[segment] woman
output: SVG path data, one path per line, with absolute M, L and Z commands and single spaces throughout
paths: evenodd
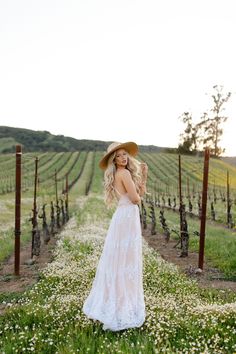
M 138 151 L 138 146 L 134 142 L 120 143 L 115 142 L 108 147 L 107 152 L 99 163 L 100 168 L 104 170 L 105 202 L 110 207 L 115 197 L 119 201 L 113 216 L 108 230 L 103 249 L 97 268 L 91 291 L 84 303 L 83 307 L 83 311 L 89 318 L 97 320 L 103 323 L 103 330 L 108 329 L 113 331 L 117 331 L 128 328 L 139 327 L 145 322 L 145 308 L 143 288 L 142 261 L 142 240 L 139 209 L 138 205 L 142 197 L 146 191 L 147 169 L 147 165 L 139 162 L 134 157 Z

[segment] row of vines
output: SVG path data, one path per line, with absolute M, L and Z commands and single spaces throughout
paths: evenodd
M 208 195 L 208 203 L 207 215 L 209 219 L 225 224 L 232 228 L 235 226 L 236 220 L 236 168 L 223 162 L 222 160 L 210 159 Z M 152 195 L 155 205 L 161 208 L 166 208 L 175 211 L 179 209 L 179 184 L 178 157 L 177 155 L 160 153 L 161 154 L 152 154 L 144 153 L 140 155 L 141 160 L 147 162 L 149 169 L 148 188 L 148 192 Z M 201 217 L 202 180 L 203 176 L 203 159 L 184 156 L 182 159 L 182 197 L 186 212 L 192 216 Z M 227 171 L 229 176 L 228 192 L 227 189 Z
M 80 195 L 88 195 L 90 191 L 102 193 L 102 173 L 98 167 L 98 162 L 102 155 L 102 152 L 79 152 L 62 152 L 58 153 L 52 152 L 42 153 L 37 155 L 39 161 L 38 168 L 37 190 L 43 204 L 49 203 L 55 194 L 55 174 L 56 172 L 57 187 L 62 197 L 65 192 L 65 186 L 66 176 L 68 177 L 69 189 L 78 188 Z M 139 153 L 139 159 L 146 162 L 149 168 L 148 185 L 148 190 L 153 196 L 156 205 L 174 210 L 178 209 L 179 200 L 178 179 L 178 160 L 176 155 L 165 153 Z M 230 214 L 231 225 L 234 226 L 235 222 L 236 206 L 236 168 L 227 164 L 221 160 L 210 159 L 210 163 L 208 197 L 208 217 L 222 223 L 227 223 Z M 200 217 L 201 211 L 202 173 L 203 166 L 203 162 L 202 158 L 184 156 L 182 159 L 182 182 L 183 202 L 186 208 L 186 212 Z M 15 154 L 0 155 L 0 197 L 15 192 Z M 23 196 L 28 197 L 32 196 L 34 186 L 35 160 L 36 154 L 31 154 L 27 153 L 22 155 L 22 190 Z M 229 192 L 227 195 L 227 179 L 226 181 L 227 170 L 229 174 Z

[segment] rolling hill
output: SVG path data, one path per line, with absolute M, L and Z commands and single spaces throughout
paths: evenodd
M 111 142 L 107 141 L 94 140 L 84 139 L 76 139 L 71 137 L 67 137 L 63 135 L 54 135 L 47 131 L 36 131 L 27 129 L 10 127 L 6 126 L 0 126 L 0 153 L 10 153 L 15 151 L 15 144 L 21 144 L 24 152 L 30 152 L 39 151 L 43 152 L 52 151 L 58 152 L 89 151 L 93 150 L 98 151 L 104 151 Z M 139 145 L 141 151 L 146 152 L 159 152 L 165 150 L 166 148 L 150 145 L 145 146 Z

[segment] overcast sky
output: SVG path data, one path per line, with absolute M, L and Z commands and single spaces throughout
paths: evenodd
M 37 130 L 47 130 L 54 134 L 61 134 L 81 139 L 94 139 L 110 141 L 135 141 L 139 144 L 150 144 L 176 147 L 183 127 L 178 118 L 184 111 L 191 111 L 197 122 L 203 112 L 211 108 L 212 101 L 210 95 L 214 84 L 223 85 L 226 90 L 234 93 L 226 105 L 225 113 L 229 116 L 222 141 L 228 155 L 236 155 L 235 133 L 236 129 L 236 52 L 235 47 L 236 19 L 235 0 L 164 0 L 160 1 L 108 0 L 28 0 L 0 0 L 0 124 Z

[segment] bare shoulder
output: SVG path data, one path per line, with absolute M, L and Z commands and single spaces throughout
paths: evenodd
M 117 177 L 121 179 L 127 179 L 131 178 L 131 174 L 129 170 L 127 169 L 123 169 L 119 171 L 117 171 Z

